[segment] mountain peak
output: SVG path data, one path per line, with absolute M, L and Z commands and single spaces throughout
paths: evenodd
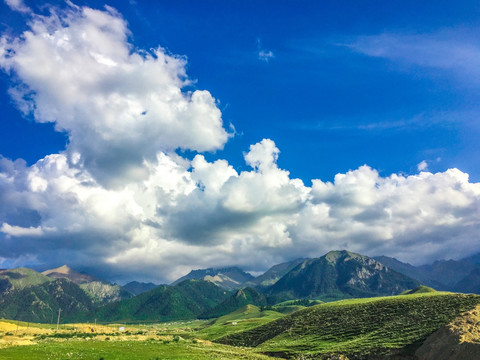
M 369 257 L 355 253 L 345 250 L 333 250 L 324 255 L 325 259 L 330 262 L 332 263 L 336 263 L 342 260 L 344 261 L 354 259 L 360 260 L 361 259 L 365 260 Z
M 65 264 L 55 269 L 50 269 L 43 272 L 42 272 L 43 274 L 49 276 L 47 275 L 51 273 L 68 274 L 74 271 L 73 269 L 68 266 L 68 265 Z
M 71 268 L 67 265 L 62 265 L 60 267 L 43 271 L 42 274 L 55 279 L 66 278 L 78 284 L 83 284 L 95 281 L 99 281 L 94 277 L 85 273 L 81 273 Z

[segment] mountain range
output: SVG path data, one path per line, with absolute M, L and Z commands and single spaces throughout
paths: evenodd
M 374 257 L 376 260 L 384 264 L 390 268 L 398 272 L 417 280 L 421 283 L 434 288 L 438 290 L 471 293 L 480 293 L 480 254 L 459 260 L 440 260 L 430 264 L 420 266 L 416 266 L 402 262 L 394 258 L 383 256 Z
M 329 300 L 350 297 L 368 297 L 399 294 L 403 291 L 416 287 L 420 283 L 407 276 L 393 270 L 371 258 L 343 250 L 345 251 L 332 251 L 319 258 L 304 260 L 276 282 L 267 290 L 267 294 L 279 301 L 303 298 Z
M 132 282 L 122 287 L 74 270 L 65 265 L 42 273 L 26 268 L 0 270 L 0 317 L 27 321 L 52 322 L 60 310 L 62 321 L 91 321 L 95 318 L 99 321 L 148 322 L 220 317 L 248 304 L 265 307 L 289 300 L 316 300 L 329 301 L 341 299 L 396 295 L 423 284 L 437 289 L 480 293 L 480 265 L 475 262 L 475 257 L 460 261 L 448 260 L 438 261 L 430 265 L 416 266 L 383 256 L 373 258 L 343 250 L 332 251 L 321 257 L 312 259 L 298 259 L 274 266 L 256 278 L 236 267 L 214 268 L 195 270 L 168 285 L 157 286 L 151 283 Z

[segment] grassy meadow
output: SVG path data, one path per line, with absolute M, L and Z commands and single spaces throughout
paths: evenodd
M 57 333 L 56 325 L 42 324 L 32 324 L 13 321 L 0 321 L 0 360 L 36 360 L 40 359 L 57 360 L 72 359 L 97 360 L 101 359 L 108 360 L 201 359 L 270 359 L 270 357 L 256 353 L 251 349 L 244 349 L 218 344 L 205 339 L 206 334 L 196 334 L 196 328 L 206 326 L 206 321 L 199 321 L 166 323 L 150 325 L 125 325 L 125 331 L 119 332 L 120 325 L 71 324 L 61 325 Z
M 400 353 L 413 353 L 425 338 L 440 327 L 446 324 L 463 312 L 470 310 L 480 304 L 480 296 L 432 292 L 422 292 L 417 294 L 365 299 L 351 299 L 305 307 L 295 304 L 286 303 L 281 306 L 298 306 L 302 309 L 288 315 L 266 308 L 248 305 L 217 319 L 148 324 L 65 324 L 56 332 L 56 325 L 23 323 L 14 321 L 0 321 L 0 359 L 48 359 L 52 360 L 77 359 L 99 360 L 130 359 L 136 360 L 171 359 L 261 359 L 286 358 L 290 359 L 325 358 L 331 354 L 345 354 L 350 358 L 361 358 L 366 359 L 383 354 Z M 125 326 L 125 331 L 120 331 L 120 326 Z
M 398 352 L 410 354 L 432 333 L 464 312 L 472 309 L 480 303 L 480 296 L 437 292 L 426 292 L 418 294 L 361 299 L 352 299 L 322 304 L 301 310 L 263 326 L 257 327 L 247 331 L 228 335 L 218 341 L 230 345 L 255 347 L 257 351 L 293 358 L 301 356 L 321 357 L 328 354 L 345 354 L 350 357 L 363 358 Z

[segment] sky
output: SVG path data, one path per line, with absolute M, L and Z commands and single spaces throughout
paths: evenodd
M 167 284 L 193 269 L 234 265 L 256 274 L 275 264 L 301 257 L 316 257 L 335 249 L 345 249 L 371 256 L 388 255 L 417 265 L 440 259 L 458 259 L 480 252 L 480 121 L 480 39 L 480 3 L 472 1 L 437 1 L 435 7 L 412 1 L 239 1 L 51 1 L 4 0 L 0 7 L 0 267 L 32 266 L 41 269 L 67 265 L 119 283 L 135 279 Z

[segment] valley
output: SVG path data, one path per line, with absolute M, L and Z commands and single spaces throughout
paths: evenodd
M 55 324 L 38 324 L 4 320 L 0 322 L 0 359 L 32 359 L 47 358 L 52 360 L 69 358 L 94 360 L 105 359 L 270 359 L 431 359 L 432 350 L 429 344 L 448 339 L 450 347 L 464 348 L 469 346 L 469 354 L 479 355 L 480 335 L 465 327 L 473 319 L 477 319 L 480 312 L 480 296 L 433 292 L 387 297 L 345 300 L 306 307 L 287 315 L 281 313 L 274 307 L 268 310 L 252 305 L 247 305 L 231 313 L 212 320 L 197 320 L 142 324 L 102 324 L 88 323 L 62 324 L 57 331 Z M 446 325 L 455 326 L 455 335 L 446 336 L 444 328 L 449 329 Z M 466 336 L 461 339 L 459 335 L 465 329 Z M 470 311 L 461 318 L 460 314 Z M 476 357 L 462 357 L 467 360 Z M 438 354 L 438 346 L 433 348 Z
M 170 285 L 155 285 L 136 282 L 128 284 L 134 293 L 125 288 L 74 270 L 65 266 L 41 273 L 25 268 L 0 270 L 0 316 L 5 319 L 0 322 L 0 359 L 35 359 L 46 357 L 53 359 L 76 358 L 81 359 L 215 359 L 265 359 L 270 358 L 303 359 L 428 359 L 439 347 L 424 345 L 438 343 L 436 332 L 440 330 L 442 339 L 448 335 L 451 346 L 461 353 L 467 345 L 469 353 L 480 354 L 480 335 L 469 327 L 471 320 L 461 320 L 464 316 L 476 317 L 480 309 L 480 295 L 439 291 L 406 274 L 415 275 L 414 266 L 386 258 L 399 272 L 370 257 L 343 250 L 332 251 L 316 259 L 300 259 L 274 266 L 256 278 L 235 267 L 193 271 Z M 473 277 L 478 265 L 459 266 L 448 262 L 453 283 L 463 276 Z

